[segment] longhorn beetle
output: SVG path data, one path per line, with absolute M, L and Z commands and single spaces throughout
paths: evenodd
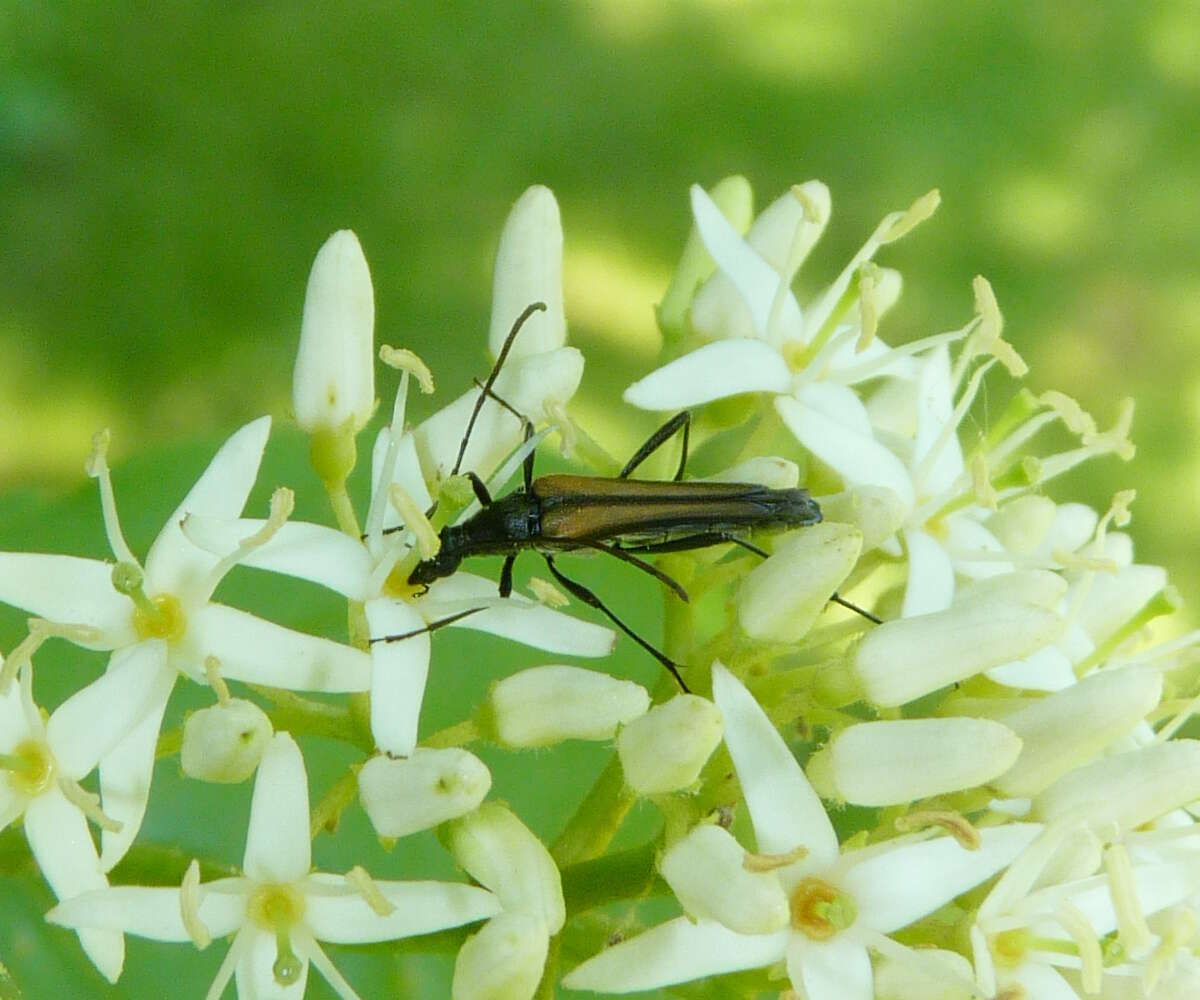
M 514 560 L 523 549 L 540 552 L 552 576 L 577 599 L 598 610 L 665 667 L 685 692 L 689 690 L 679 671 L 680 666 L 629 627 L 588 588 L 564 575 L 555 562 L 556 552 L 601 551 L 648 573 L 687 602 L 688 595 L 679 583 L 640 556 L 693 549 L 731 542 L 764 557 L 769 554 L 741 536 L 752 529 L 791 529 L 821 522 L 821 509 L 805 489 L 773 489 L 759 484 L 682 481 L 687 461 L 691 414 L 685 409 L 655 431 L 614 478 L 558 474 L 533 478 L 534 455 L 531 449 L 523 462 L 523 486 L 503 497 L 493 498 L 478 474 L 466 472 L 481 509 L 466 520 L 441 528 L 439 552 L 415 565 L 407 581 L 424 586 L 454 573 L 464 558 L 480 555 L 504 555 L 499 584 L 500 597 L 512 594 Z M 516 320 L 475 403 L 451 475 L 458 474 L 474 425 L 488 397 L 522 421 L 527 442 L 534 432 L 532 423 L 493 392 L 493 386 L 517 335 L 531 315 L 546 308 L 541 302 L 528 306 Z M 630 476 L 643 461 L 676 434 L 681 434 L 682 456 L 672 481 L 631 480 Z M 379 637 L 376 641 L 398 641 L 451 623 L 483 609 L 473 608 L 409 633 Z M 835 594 L 830 599 L 879 624 L 879 619 Z

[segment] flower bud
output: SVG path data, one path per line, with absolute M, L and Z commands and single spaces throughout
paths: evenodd
M 1095 758 L 1105 747 L 1137 726 L 1158 703 L 1162 692 L 1162 676 L 1155 671 L 1126 668 L 1095 672 L 1078 683 L 1032 702 L 1002 719 L 1023 741 L 1023 748 L 1011 770 L 996 782 L 997 788 L 1008 797 L 1030 797 L 1040 792 L 1070 770 Z
M 479 932 L 469 937 L 461 947 L 455 962 L 451 994 L 452 1000 L 531 1000 L 541 979 L 548 951 L 549 939 L 545 926 L 538 917 L 518 912 L 502 912 L 488 921 Z
M 530 668 L 503 679 L 492 688 L 490 696 L 491 715 L 497 741 L 509 747 L 532 747 L 547 746 L 567 739 L 600 740 L 612 739 L 619 726 L 645 714 L 649 706 L 649 695 L 640 685 L 600 672 L 572 666 L 559 665 Z
M 912 949 L 904 960 L 893 956 L 880 956 L 875 966 L 874 981 L 874 1000 L 975 1000 L 980 994 L 971 987 L 975 977 L 970 962 L 964 957 L 952 951 L 932 948 Z
M 679 339 L 686 331 L 686 321 L 696 289 L 715 272 L 715 264 L 704 245 L 697 228 L 693 225 L 686 242 L 681 258 L 662 301 L 657 310 L 658 322 L 664 334 Z M 749 183 L 743 176 L 735 175 L 721 180 L 707 193 L 737 233 L 742 234 L 749 228 L 753 217 L 753 193 Z
M 432 827 L 470 812 L 484 800 L 491 786 L 491 776 L 487 766 L 470 752 L 457 748 L 435 749 L 417 747 L 409 758 L 391 758 L 385 755 L 375 756 L 365 763 L 358 775 L 359 797 L 376 831 L 382 837 L 399 837 Z
M 764 934 L 773 932 L 788 924 L 789 904 L 778 876 L 773 872 L 748 870 L 745 865 L 746 851 L 726 830 L 714 825 L 704 825 L 695 828 L 663 854 L 658 868 L 690 918 L 716 920 L 733 931 L 744 934 Z
M 823 795 L 867 807 L 900 804 L 982 785 L 1007 771 L 1021 751 L 1021 741 L 1006 725 L 983 719 L 961 718 L 940 718 L 866 722 L 850 726 L 838 733 L 829 744 L 811 758 L 807 769 L 811 780 Z M 821 786 L 828 782 L 832 796 Z
M 784 540 L 770 557 L 752 570 L 743 583 L 739 596 L 738 615 L 741 626 L 748 635 L 761 641 L 785 643 L 796 642 L 806 634 L 835 591 L 854 567 L 862 548 L 862 534 L 853 526 L 828 522 L 807 527 Z
M 862 551 L 869 551 L 893 536 L 902 526 L 907 512 L 899 496 L 886 486 L 861 485 L 834 495 L 821 498 L 820 503 L 826 521 L 850 524 L 858 528 L 863 536 Z
M 688 787 L 696 781 L 702 768 L 721 739 L 723 731 L 720 710 L 711 702 L 695 695 L 681 694 L 654 708 L 622 729 L 617 738 L 617 747 L 627 785 L 641 795 L 664 794 Z
M 500 237 L 494 271 L 489 347 L 493 357 L 497 357 L 515 321 L 527 307 L 536 302 L 544 303 L 547 309 L 529 316 L 512 346 L 510 357 L 516 359 L 561 348 L 567 342 L 562 288 L 563 238 L 559 209 L 553 193 L 547 187 L 535 185 L 525 191 L 511 209 Z
M 308 281 L 293 386 L 293 406 L 298 423 L 307 432 L 357 432 L 365 425 L 374 409 L 373 292 L 369 271 L 356 235 L 347 229 L 332 235 L 317 253 Z
M 1065 775 L 1039 795 L 1035 801 L 1035 815 L 1048 823 L 1060 817 L 1069 817 L 1073 821 L 1084 820 L 1097 830 L 1112 826 L 1123 831 L 1133 829 L 1200 798 L 1200 741 L 1192 739 L 1175 739 L 1096 760 Z
M 239 783 L 253 774 L 273 734 L 271 723 L 265 713 L 252 702 L 235 698 L 191 713 L 185 720 L 181 753 L 181 768 L 190 778 L 217 783 Z
M 948 610 L 883 623 L 865 636 L 852 655 L 852 670 L 868 700 L 883 706 L 898 706 L 990 668 L 1026 656 L 1056 640 L 1063 631 L 1065 621 L 1047 607 L 1048 600 L 1065 592 L 1066 583 L 1052 574 L 1014 573 L 978 581 Z
M 495 802 L 482 805 L 478 810 L 453 822 L 445 831 L 447 846 L 470 876 L 497 896 L 504 911 L 527 914 L 540 920 L 550 935 L 557 934 L 565 920 L 565 909 L 559 872 L 547 849 L 509 809 Z

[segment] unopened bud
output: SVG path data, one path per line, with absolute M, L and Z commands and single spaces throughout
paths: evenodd
M 192 713 L 185 720 L 181 753 L 181 765 L 184 773 L 194 779 L 218 783 L 237 783 L 245 780 L 253 774 L 273 733 L 271 723 L 260 707 L 246 700 L 234 698 Z
M 1007 771 L 1020 753 L 1021 741 L 1008 727 L 986 719 L 938 718 L 867 722 L 849 726 L 834 737 L 829 746 L 812 756 L 807 769 L 811 780 L 824 796 L 826 780 L 831 786 L 829 797 L 864 806 L 901 804 L 982 785 Z
M 491 787 L 491 776 L 487 766 L 470 752 L 457 748 L 435 749 L 417 747 L 409 758 L 390 758 L 384 755 L 374 757 L 365 763 L 358 776 L 360 799 L 377 833 L 384 837 L 399 837 L 432 827 L 470 812 L 482 802 Z
M 495 802 L 482 805 L 478 810 L 451 823 L 445 831 L 446 843 L 458 862 L 473 879 L 495 894 L 505 912 L 524 913 L 540 920 L 549 934 L 556 934 L 565 923 L 565 909 L 559 872 L 546 847 L 509 809 Z
M 356 235 L 347 229 L 332 235 L 318 252 L 309 277 L 293 384 L 293 406 L 298 423 L 306 432 L 358 432 L 370 417 L 374 406 L 373 291 L 368 268 Z
M 617 738 L 617 747 L 627 785 L 642 795 L 664 794 L 691 786 L 721 739 L 723 732 L 721 713 L 713 703 L 696 695 L 682 694 L 654 708 L 622 729 Z
M 789 903 L 778 876 L 770 871 L 749 871 L 745 865 L 746 851 L 726 830 L 714 825 L 704 825 L 696 828 L 665 852 L 659 863 L 659 870 L 690 918 L 714 920 L 736 932 L 744 934 L 765 934 L 774 932 L 789 923 Z
M 527 669 L 503 679 L 493 687 L 490 696 L 491 714 L 497 741 L 509 747 L 535 747 L 551 745 L 568 739 L 611 740 L 619 726 L 645 714 L 649 706 L 649 696 L 644 688 L 633 682 L 616 678 L 602 672 L 572 666 L 554 665 Z
M 467 938 L 459 950 L 455 963 L 451 994 L 452 1000 L 531 1000 L 541 979 L 548 951 L 549 939 L 545 926 L 537 917 L 517 912 L 503 912 L 489 920 L 479 932 Z
M 862 548 L 862 534 L 851 525 L 828 522 L 805 528 L 783 541 L 768 559 L 751 571 L 741 587 L 738 610 L 739 622 L 747 634 L 760 641 L 786 643 L 798 641 L 807 633 L 834 593 L 854 567 Z
M 563 240 L 559 209 L 553 193 L 545 186 L 535 185 L 527 189 L 514 204 L 501 232 L 494 271 L 489 347 L 493 357 L 497 356 L 515 321 L 527 307 L 536 302 L 543 302 L 547 309 L 535 313 L 527 319 L 512 347 L 510 356 L 514 359 L 557 349 L 565 345 L 566 333 L 562 286 Z

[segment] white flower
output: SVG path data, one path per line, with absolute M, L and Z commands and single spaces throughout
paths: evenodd
M 711 701 L 692 694 L 680 694 L 653 708 L 621 729 L 617 737 L 617 748 L 626 784 L 640 795 L 664 794 L 687 788 L 696 782 L 703 767 L 720 742 L 723 732 L 721 714 Z
M 73 556 L 27 553 L 0 553 L 0 599 L 49 621 L 35 626 L 29 649 L 48 636 L 63 636 L 86 648 L 124 652 L 143 647 L 159 666 L 153 677 L 134 676 L 112 697 L 143 704 L 148 690 L 154 692 L 141 717 L 128 728 L 127 735 L 100 760 L 100 782 L 104 811 L 121 825 L 119 831 L 104 829 L 102 859 L 106 871 L 124 856 L 140 827 L 147 801 L 159 728 L 175 677 L 180 674 L 204 682 L 206 661 L 214 657 L 223 677 L 289 689 L 336 692 L 363 691 L 369 686 L 369 659 L 362 651 L 281 627 L 240 610 L 210 601 L 217 584 L 245 553 L 243 548 L 222 559 L 198 548 L 185 538 L 179 523 L 192 514 L 229 518 L 239 515 L 256 477 L 271 422 L 266 416 L 243 427 L 226 442 L 160 532 L 141 567 L 121 534 L 101 440 L 93 458 L 92 473 L 99 481 L 106 531 L 117 565 Z
M 377 833 L 383 837 L 399 837 L 432 827 L 465 814 L 479 806 L 491 787 L 491 775 L 486 765 L 471 753 L 460 748 L 436 749 L 417 747 L 408 758 L 392 758 L 383 753 L 366 761 L 358 775 L 359 798 Z
M 308 280 L 293 385 L 293 407 L 299 425 L 308 433 L 355 434 L 365 426 L 374 408 L 374 352 L 373 348 L 374 300 L 369 270 L 357 237 L 347 229 L 333 234 L 318 251 Z
M 51 922 L 75 928 L 101 928 L 165 941 L 192 942 L 203 948 L 212 937 L 235 935 L 207 996 L 212 1000 L 219 998 L 234 975 L 240 997 L 303 997 L 310 961 L 343 1000 L 358 996 L 325 954 L 318 941 L 340 944 L 369 943 L 420 935 L 484 919 L 500 911 L 499 903 L 491 893 L 469 885 L 437 882 L 376 882 L 359 868 L 344 876 L 312 871 L 307 780 L 301 753 L 287 732 L 275 736 L 260 765 L 255 784 L 243 863 L 244 875 L 198 884 L 195 876 L 186 876 L 181 888 L 119 887 L 90 892 L 59 905 L 46 916 Z
M 0 830 L 21 818 L 31 851 L 57 898 L 64 900 L 108 885 L 87 827 L 89 817 L 111 829 L 115 822 L 99 810 L 92 795 L 77 784 L 140 718 L 162 683 L 155 650 L 147 643 L 117 654 L 107 673 L 66 700 L 45 721 L 33 699 L 31 663 L 20 669 L 19 681 L 0 694 Z M 90 959 L 107 979 L 115 983 L 124 962 L 124 943 L 119 930 L 81 929 L 78 937 Z M 128 696 L 129 688 L 142 691 L 141 701 Z
M 873 993 L 869 947 L 904 951 L 885 936 L 924 916 L 1002 869 L 1030 842 L 1040 827 L 1016 823 L 981 831 L 976 850 L 967 850 L 951 837 L 905 837 L 841 855 L 831 822 L 791 752 L 746 688 L 718 662 L 713 669 L 714 698 L 724 717 L 726 740 L 754 827 L 760 857 L 770 866 L 789 905 L 789 926 L 768 934 L 740 934 L 711 919 L 676 918 L 607 950 L 578 967 L 563 980 L 566 987 L 611 992 L 645 990 L 713 975 L 785 962 L 792 987 L 810 1000 L 871 1000 Z M 720 869 L 713 874 L 712 895 L 724 894 Z M 771 894 L 763 894 L 766 905 L 775 908 Z

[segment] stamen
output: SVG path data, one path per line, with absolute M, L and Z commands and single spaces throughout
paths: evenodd
M 200 867 L 197 859 L 192 859 L 182 879 L 180 889 L 180 910 L 183 926 L 198 950 L 204 950 L 212 941 L 211 933 L 199 916 L 200 894 Z
M 391 483 L 389 489 L 389 497 L 404 524 L 414 536 L 422 559 L 430 559 L 439 551 L 441 543 L 440 537 L 429 520 L 401 483 Z
M 845 366 L 830 374 L 831 378 L 840 384 L 850 385 L 864 380 L 879 372 L 901 358 L 913 356 L 943 345 L 947 345 L 962 340 L 967 337 L 971 329 L 971 323 L 961 329 L 928 336 L 908 343 L 893 347 L 878 357 L 852 366 Z
M 788 852 L 773 854 L 762 854 L 746 852 L 742 864 L 745 870 L 751 872 L 769 872 L 792 864 L 806 857 L 810 851 L 801 845 Z
M 1104 853 L 1104 866 L 1117 922 L 1118 938 L 1129 955 L 1135 959 L 1143 957 L 1152 949 L 1153 937 L 1146 923 L 1145 916 L 1137 892 L 1132 865 L 1127 851 L 1122 844 L 1111 844 Z
M 1011 344 L 1002 338 L 1003 318 L 990 283 L 981 276 L 977 276 L 973 281 L 976 313 L 980 320 L 970 350 L 974 353 L 984 353 L 995 357 L 1015 379 L 1023 377 L 1028 373 L 1029 367 Z
M 856 352 L 861 353 L 866 350 L 874 339 L 877 331 L 879 315 L 876 291 L 880 268 L 869 260 L 860 267 L 858 284 L 859 290 L 860 334 L 856 344 Z
M 119 833 L 123 828 L 123 823 L 107 815 L 100 807 L 100 799 L 98 795 L 84 789 L 76 782 L 60 776 L 58 780 L 58 786 L 65 798 L 79 809 L 89 819 L 100 828 L 111 833 Z
M 379 354 L 380 360 L 388 366 L 414 376 L 417 380 L 422 393 L 429 395 L 435 391 L 434 381 L 431 371 L 424 361 L 415 353 L 411 350 L 393 347 L 385 344 L 380 347 Z
M 347 883 L 360 894 L 373 911 L 380 917 L 386 917 L 395 912 L 396 906 L 386 898 L 376 883 L 365 869 L 361 866 L 356 865 L 344 875 Z
M 891 219 L 887 229 L 881 235 L 880 242 L 885 245 L 900 239 L 934 214 L 940 204 L 940 191 L 935 188 L 920 197 L 904 213 L 897 213 L 897 217 Z
M 547 581 L 538 577 L 534 577 L 529 580 L 529 588 L 540 603 L 551 608 L 560 608 L 569 604 L 569 598 Z
M 941 451 L 952 438 L 956 438 L 957 429 L 973 402 L 980 388 L 983 378 L 996 361 L 990 360 L 980 366 L 973 374 L 960 399 L 956 404 L 949 418 L 941 428 L 938 436 L 923 457 L 912 474 L 919 495 L 921 491 L 921 485 L 929 474 Z
M 943 828 L 966 850 L 978 850 L 982 843 L 980 832 L 966 818 L 957 812 L 938 810 L 923 810 L 909 813 L 896 819 L 894 825 L 899 832 L 913 832 L 933 827 Z
M 124 537 L 119 522 L 107 459 L 107 453 L 111 436 L 107 428 L 93 435 L 91 455 L 85 465 L 86 474 L 91 478 L 97 479 L 99 485 L 103 519 L 110 548 L 118 562 L 137 563 Z
M 1082 440 L 1085 446 L 1097 448 L 1100 453 L 1113 452 L 1126 462 L 1134 457 L 1136 448 L 1129 438 L 1135 407 L 1134 399 L 1127 397 L 1119 401 L 1117 417 L 1112 428 L 1104 432 L 1085 434 Z
M 228 705 L 231 696 L 228 687 L 220 673 L 220 661 L 216 656 L 210 655 L 205 657 L 204 664 L 205 674 L 208 684 L 215 692 L 219 705 L 223 706 Z
M 560 434 L 560 453 L 566 458 L 573 458 L 578 442 L 578 429 L 568 413 L 564 403 L 556 399 L 546 400 L 543 409 L 544 413 L 551 425 Z M 530 452 L 524 451 L 521 459 Z
M 1055 915 L 1058 922 L 1071 937 L 1077 946 L 1081 963 L 1080 973 L 1083 992 L 1090 995 L 1099 993 L 1103 974 L 1103 960 L 1099 938 L 1087 917 L 1078 908 L 1068 901 L 1064 901 L 1059 907 Z
M 813 198 L 804 184 L 793 184 L 790 189 L 790 194 L 801 204 L 805 221 L 811 224 L 822 225 L 828 221 L 824 206 Z
M 985 456 L 981 453 L 976 453 L 970 461 L 970 470 L 973 491 L 979 504 L 983 507 L 994 511 L 998 509 L 998 496 L 990 481 L 987 462 Z
M 206 593 L 211 595 L 221 580 L 232 568 L 245 559 L 249 553 L 269 542 L 288 520 L 293 512 L 295 499 L 294 491 L 287 487 L 279 487 L 272 494 L 269 504 L 269 514 L 262 527 L 255 533 L 241 541 L 233 551 L 219 561 L 210 572 L 206 586 Z
M 103 632 L 92 626 L 68 623 L 58 623 L 38 618 L 31 618 L 26 621 L 30 633 L 11 652 L 6 660 L 0 662 L 0 695 L 7 693 L 9 686 L 23 666 L 31 663 L 33 654 L 48 638 L 63 638 L 77 645 L 98 646 L 103 638 Z
M 1182 907 L 1171 910 L 1170 922 L 1164 931 L 1160 926 L 1162 941 L 1146 961 L 1143 979 L 1143 985 L 1147 995 L 1152 995 L 1161 978 L 1170 971 L 1176 957 L 1176 953 L 1187 948 L 1196 935 L 1197 921 L 1192 910 Z
M 1073 398 L 1057 390 L 1047 390 L 1039 397 L 1039 401 L 1054 410 L 1057 416 L 1071 433 L 1081 436 L 1095 433 L 1097 428 L 1094 418 Z
M 388 446 L 377 484 L 372 494 L 368 510 L 365 534 L 371 551 L 376 552 L 380 545 L 389 489 L 395 477 L 395 469 L 399 454 L 399 443 L 402 438 L 410 373 L 404 369 L 394 403 L 389 432 Z

